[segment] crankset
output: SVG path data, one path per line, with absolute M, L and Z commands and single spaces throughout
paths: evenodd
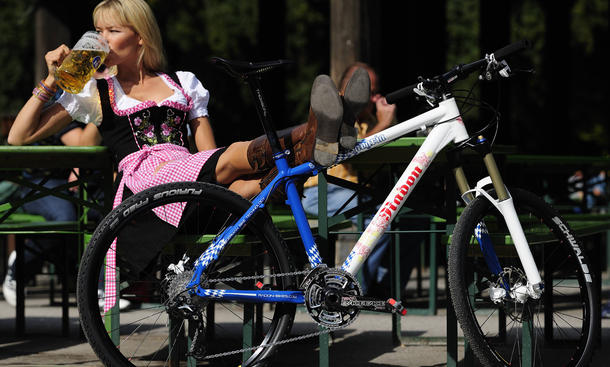
M 344 327 L 352 323 L 356 318 L 361 310 L 406 314 L 406 310 L 401 303 L 392 299 L 384 300 L 371 297 L 363 296 L 360 285 L 353 275 L 340 269 L 318 266 L 310 272 L 302 283 L 302 287 L 305 291 L 305 302 L 309 315 L 320 325 L 329 329 L 336 329 Z
M 391 298 L 385 300 L 366 296 L 354 296 L 352 297 L 342 297 L 341 302 L 341 306 L 346 307 L 355 307 L 361 310 L 390 313 L 397 313 L 403 316 L 406 315 L 407 311 L 400 301 L 397 301 Z

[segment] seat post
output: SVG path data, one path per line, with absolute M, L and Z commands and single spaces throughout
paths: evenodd
M 264 98 L 262 87 L 258 75 L 248 75 L 243 78 L 250 88 L 254 98 L 258 116 L 271 147 L 274 158 L 279 154 L 283 152 L 279 143 L 279 139 L 273 124 L 271 116 Z

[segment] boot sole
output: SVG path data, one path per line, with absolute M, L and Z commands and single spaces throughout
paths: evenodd
M 341 98 L 336 87 L 328 75 L 320 75 L 315 80 L 312 87 L 310 101 L 312 110 L 317 120 L 316 138 L 314 152 L 314 161 L 323 166 L 331 166 L 336 160 L 339 147 L 338 138 L 343 116 L 343 107 Z
M 357 131 L 354 126 L 357 116 L 366 106 L 369 102 L 370 98 L 370 80 L 368 72 L 363 68 L 359 68 L 354 71 L 346 86 L 343 98 L 344 103 L 345 115 L 341 129 L 341 133 L 340 144 L 342 148 L 349 150 L 353 149 L 357 140 Z

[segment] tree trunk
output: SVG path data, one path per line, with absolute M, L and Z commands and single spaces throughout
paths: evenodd
M 330 52 L 331 56 L 330 65 L 330 75 L 337 85 L 344 70 L 351 64 L 359 60 L 361 56 L 360 52 L 361 24 L 360 12 L 361 0 L 331 0 L 330 5 L 330 29 L 331 43 Z

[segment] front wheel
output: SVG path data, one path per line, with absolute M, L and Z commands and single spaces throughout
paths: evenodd
M 251 366 L 264 364 L 277 349 L 277 343 L 289 333 L 296 308 L 294 304 L 282 303 L 272 304 L 212 301 L 189 295 L 185 288 L 193 274 L 193 262 L 207 247 L 215 235 L 241 217 L 251 204 L 237 195 L 219 186 L 196 182 L 182 182 L 157 186 L 130 197 L 108 215 L 97 228 L 81 260 L 77 287 L 78 305 L 83 330 L 91 346 L 104 365 L 121 366 L 244 365 Z M 212 288 L 220 292 L 231 289 L 254 290 L 257 283 L 274 290 L 297 289 L 294 277 L 279 275 L 295 271 L 285 243 L 265 211 L 260 209 L 219 255 L 217 260 L 209 264 L 200 281 L 204 288 Z M 116 285 L 120 300 L 116 299 L 118 307 L 108 309 L 104 295 L 113 291 L 104 285 L 105 273 L 114 272 L 120 280 Z M 169 217 L 176 219 L 179 212 L 183 213 L 177 228 L 168 224 Z M 116 255 L 116 267 L 105 258 L 108 252 Z M 129 310 L 118 310 L 127 300 L 130 304 Z M 116 252 L 112 244 L 116 237 Z M 184 264 L 179 261 L 190 257 Z
M 449 258 L 449 284 L 456 315 L 466 338 L 481 363 L 486 366 L 586 366 L 593 352 L 598 313 L 598 301 L 593 286 L 590 262 L 583 252 L 582 246 L 566 223 L 550 206 L 537 196 L 524 190 L 514 189 L 511 193 L 517 213 L 544 284 L 542 296 L 537 299 L 519 293 L 527 283 L 524 271 L 503 218 L 493 204 L 485 197 L 479 196 L 467 206 L 457 223 L 452 237 Z M 500 262 L 501 274 L 494 274 L 490 271 L 480 246 L 480 234 L 486 226 L 489 240 Z

